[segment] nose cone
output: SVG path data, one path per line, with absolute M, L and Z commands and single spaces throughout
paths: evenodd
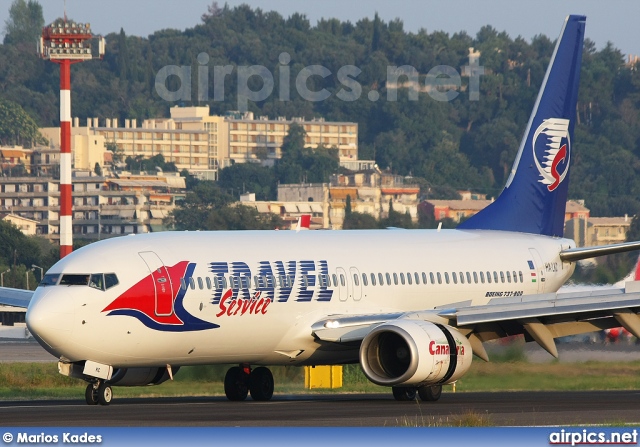
M 52 354 L 58 357 L 60 356 L 60 348 L 70 341 L 71 335 L 74 309 L 72 301 L 63 288 L 55 287 L 48 288 L 41 287 L 36 290 L 28 308 L 26 316 L 26 323 L 29 330 L 39 343 L 48 351 Z

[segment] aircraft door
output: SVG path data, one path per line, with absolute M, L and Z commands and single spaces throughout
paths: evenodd
M 362 296 L 362 287 L 361 278 L 358 269 L 352 266 L 349 271 L 350 271 L 350 280 L 354 282 L 352 283 L 353 293 L 353 297 L 354 301 L 359 301 Z
M 153 282 L 155 298 L 155 314 L 158 316 L 167 316 L 173 314 L 173 298 L 174 296 L 172 284 L 167 270 L 164 264 L 155 252 L 148 251 L 146 252 L 139 252 L 139 254 L 149 269 Z
M 545 268 L 541 258 L 537 250 L 533 248 L 529 249 L 531 255 L 533 259 L 533 269 L 530 270 L 532 281 L 535 279 L 538 285 L 538 293 L 544 293 L 545 285 Z
M 346 271 L 343 268 L 339 267 L 336 270 L 335 280 L 339 281 L 337 285 L 338 286 L 339 296 L 340 301 L 347 301 L 351 296 L 351 291 L 350 289 Z

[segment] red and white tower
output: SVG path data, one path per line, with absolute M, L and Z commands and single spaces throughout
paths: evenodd
M 71 111 L 70 68 L 71 64 L 81 62 L 95 58 L 103 58 L 105 47 L 104 38 L 98 37 L 98 49 L 96 57 L 92 54 L 91 43 L 92 36 L 90 25 L 70 22 L 59 20 L 44 28 L 38 48 L 39 56 L 60 65 L 60 174 L 60 254 L 61 258 L 71 253 L 73 245 L 72 236 L 72 171 L 71 136 Z

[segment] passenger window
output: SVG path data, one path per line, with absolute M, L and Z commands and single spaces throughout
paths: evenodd
M 398 285 L 398 277 L 397 273 L 393 273 L 394 285 Z
M 523 272 L 521 271 L 519 271 L 519 278 L 521 283 L 523 283 L 524 282 L 523 277 Z
M 487 271 L 486 276 L 487 280 L 487 284 L 488 283 L 490 284 L 492 281 L 491 277 L 491 273 Z
M 215 275 L 213 280 L 215 289 L 220 290 L 218 289 L 222 289 L 221 278 L 221 277 L 216 276 Z
M 347 286 L 346 285 L 345 278 L 343 274 L 340 274 L 340 282 L 343 287 Z
M 206 286 L 209 291 L 212 287 L 211 279 L 209 277 L 205 277 Z
M 425 272 L 422 272 L 422 278 L 423 284 L 427 285 L 426 284 L 428 283 L 427 278 L 427 276 Z
M 468 285 L 469 284 L 471 284 L 471 277 L 470 272 L 466 272 L 466 277 Z
M 382 273 L 378 273 L 378 277 L 379 283 L 382 287 L 384 284 L 384 279 Z
M 412 285 L 412 277 L 410 273 L 407 273 L 407 281 L 408 285 Z
M 370 274 L 371 284 L 372 286 L 376 286 L 376 277 L 374 273 L 372 273 Z
M 402 285 L 405 285 L 405 278 L 404 273 L 400 273 L 400 281 Z
M 190 288 L 193 290 L 195 290 L 195 281 L 193 277 L 191 277 L 190 280 Z
M 338 287 L 339 286 L 337 276 L 336 274 L 331 275 L 333 276 L 333 283 L 334 287 Z
M 474 271 L 473 273 L 474 283 L 477 284 L 478 282 L 478 277 L 477 272 Z
M 198 277 L 197 280 L 199 289 L 202 290 L 204 288 L 203 281 L 201 277 Z
M 515 271 L 513 271 L 513 279 L 514 283 L 517 283 L 518 282 L 517 277 L 517 275 Z
M 391 285 L 391 277 L 389 273 L 386 273 L 385 275 L 386 277 L 387 285 Z
M 368 286 L 368 281 L 367 276 L 364 272 L 362 275 L 362 281 L 364 286 Z
M 505 278 L 503 270 L 502 272 L 501 270 L 500 275 L 501 283 L 505 283 Z
M 269 275 L 267 276 L 266 277 L 266 283 L 268 288 L 274 288 L 275 286 L 275 279 L 273 276 Z
M 104 291 L 104 285 L 103 274 L 92 274 L 89 282 L 89 286 L 96 289 Z
M 187 286 L 186 282 L 184 278 L 180 278 L 181 288 L 184 292 L 185 291 L 187 290 Z
M 353 274 L 354 285 L 357 286 L 359 286 L 359 278 L 357 274 Z
M 449 276 L 448 272 L 444 272 L 445 281 L 448 285 L 450 283 Z
M 308 282 L 308 278 L 307 275 L 301 275 L 301 280 L 303 287 L 307 287 L 309 286 Z
M 498 275 L 496 271 L 493 272 L 494 283 L 498 283 Z
M 420 277 L 418 273 L 419 272 L 414 272 L 415 284 L 418 285 L 420 284 Z M 426 276 L 424 276 L 425 281 L 426 284 Z M 424 275 L 424 273 L 422 274 Z
M 511 283 L 511 275 L 509 271 L 506 272 L 507 282 L 510 283 Z
M 442 284 L 442 280 L 440 272 L 437 272 L 437 282 L 438 284 Z M 435 285 L 435 281 L 433 281 L 433 273 L 431 273 L 432 284 L 433 282 Z
M 454 285 L 455 284 L 457 284 L 457 277 L 456 272 L 452 272 L 452 277 Z
M 118 285 L 119 282 L 116 274 L 114 273 L 108 273 L 104 275 L 105 279 L 105 290 L 107 290 L 114 286 Z

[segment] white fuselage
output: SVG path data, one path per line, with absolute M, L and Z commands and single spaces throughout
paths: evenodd
M 328 363 L 357 360 L 350 354 L 323 350 L 310 331 L 314 322 L 331 315 L 353 315 L 416 311 L 464 303 L 483 304 L 492 299 L 556 291 L 572 274 L 574 265 L 560 262 L 559 251 L 576 246 L 571 240 L 503 231 L 457 230 L 367 230 L 359 231 L 300 231 L 171 232 L 123 237 L 95 243 L 71 254 L 52 267 L 46 275 L 116 274 L 118 283 L 104 291 L 87 285 L 53 285 L 37 287 L 26 316 L 30 329 L 47 350 L 67 361 L 89 360 L 118 367 L 227 363 L 280 364 Z M 160 259 L 166 268 L 151 264 Z

